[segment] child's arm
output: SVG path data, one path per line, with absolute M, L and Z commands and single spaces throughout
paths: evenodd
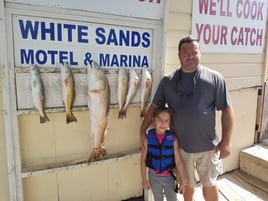
M 147 149 L 148 145 L 147 144 L 147 140 L 146 138 L 143 142 L 144 146 L 141 147 L 141 155 L 140 168 L 141 172 L 142 184 L 143 188 L 146 190 L 150 189 L 150 187 L 149 183 L 147 179 L 146 168 L 146 163 Z
M 188 180 L 186 174 L 186 173 L 183 162 L 180 155 L 180 150 L 178 140 L 174 140 L 174 154 L 176 169 L 180 176 L 180 180 L 181 179 L 179 192 L 183 194 L 185 189 L 185 185 L 186 185 L 188 181 L 186 180 Z

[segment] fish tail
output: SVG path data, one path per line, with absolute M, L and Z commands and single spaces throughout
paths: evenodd
M 120 110 L 118 114 L 118 119 L 123 119 L 124 118 L 122 114 L 121 115 Z
M 126 118 L 127 110 L 126 109 L 122 109 L 119 111 L 118 118 L 118 119 L 122 119 Z
M 44 114 L 42 117 L 40 114 L 40 123 L 44 123 L 49 121 L 49 119 L 45 113 Z
M 142 119 L 145 115 L 145 110 L 143 110 L 145 109 L 141 110 L 140 116 Z
M 77 120 L 73 113 L 72 112 L 68 112 L 67 114 L 66 112 L 66 122 L 67 124 L 73 122 L 77 122 Z
M 101 146 L 97 148 L 95 148 L 93 149 L 89 157 L 88 162 L 88 163 L 91 162 L 95 161 L 104 156 L 108 154 L 107 153 L 106 149 L 102 146 Z

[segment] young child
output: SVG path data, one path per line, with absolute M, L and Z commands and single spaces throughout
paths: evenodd
M 171 122 L 172 115 L 170 109 L 166 107 L 159 107 L 154 110 L 153 116 L 153 120 L 154 128 L 148 131 L 147 138 L 144 142 L 144 145 L 142 146 L 141 161 L 141 170 L 142 184 L 144 189 L 147 190 L 151 189 L 154 197 L 154 201 L 163 201 L 163 190 L 167 201 L 177 201 L 177 195 L 174 189 L 177 183 L 174 178 L 171 174 L 175 171 L 179 173 L 181 182 L 178 187 L 178 191 L 183 194 L 185 186 L 186 179 L 184 167 L 181 160 L 178 140 L 173 132 L 169 130 Z M 149 169 L 148 174 L 149 182 L 147 179 L 146 165 Z

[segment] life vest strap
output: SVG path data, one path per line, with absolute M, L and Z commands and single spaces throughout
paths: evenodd
M 152 158 L 157 160 L 161 160 L 170 159 L 174 156 L 172 155 L 166 155 L 162 156 L 164 155 L 160 156 L 152 155 Z
M 164 145 L 160 145 L 148 144 L 148 147 L 153 148 L 159 149 L 160 148 L 165 150 L 172 149 L 173 149 L 173 146 Z

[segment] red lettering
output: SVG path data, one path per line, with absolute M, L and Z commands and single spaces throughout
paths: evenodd
M 237 40 L 237 45 L 244 45 L 243 40 L 243 29 L 240 29 Z
M 210 25 L 206 24 L 204 28 L 203 36 L 203 40 L 205 44 L 209 44 L 211 36 L 211 32 Z
M 250 42 L 250 45 L 253 46 L 256 44 L 256 39 L 252 37 L 254 36 L 252 35 L 256 35 L 256 29 L 253 29 L 250 34 L 250 40 L 249 38 Z
M 263 11 L 264 3 L 258 2 L 258 3 L 255 1 L 251 2 L 250 0 L 238 0 L 236 6 L 236 14 L 238 18 L 242 18 L 242 17 L 246 19 L 259 20 L 263 21 Z
M 222 44 L 226 45 L 227 43 L 227 26 L 223 25 L 213 25 L 205 24 L 207 25 L 201 24 L 199 27 L 199 24 L 196 24 L 196 27 L 198 38 L 204 41 L 204 44 L 210 44 L 211 42 L 215 45 L 219 44 L 224 45 Z
M 251 28 L 247 27 L 245 27 L 244 30 L 243 36 L 244 40 L 243 38 L 244 42 L 244 45 L 248 45 L 248 41 L 249 33 L 251 32 Z M 242 28 L 241 31 L 243 31 Z
M 208 12 L 208 3 L 209 5 L 208 0 L 199 0 L 199 12 L 200 14 L 204 13 L 207 14 Z
M 238 0 L 236 6 L 236 14 L 238 18 L 241 18 L 242 16 L 242 11 L 238 8 L 240 8 L 240 3 L 242 7 L 243 0 Z
M 254 1 L 251 6 L 251 19 L 256 19 L 257 13 L 257 3 Z
M 221 38 L 220 43 L 221 44 L 222 44 L 226 45 L 227 43 L 227 36 L 228 30 L 227 26 L 222 26 L 221 29 L 220 40 Z
M 262 46 L 263 42 L 262 43 L 263 37 L 263 29 L 257 29 L 255 45 L 258 46 Z
M 230 0 L 227 0 L 227 3 L 225 9 L 223 3 L 226 1 L 222 0 L 221 0 L 220 5 L 220 16 L 225 16 L 232 17 L 232 12 L 230 12 Z
M 250 4 L 249 0 L 245 0 L 247 1 L 244 3 L 243 11 L 244 17 L 246 19 L 248 19 L 248 18 L 250 14 Z
M 233 27 L 231 31 L 231 44 L 234 45 L 249 46 L 247 45 L 254 46 L 261 46 L 262 44 L 263 34 L 263 30 L 261 29 L 252 28 L 248 27 L 242 27 L 238 29 L 238 27 Z
M 257 20 L 259 20 L 263 21 L 263 11 L 264 3 L 258 2 L 258 6 L 257 11 L 258 15 L 257 13 Z
M 212 15 L 216 15 L 216 9 L 215 11 L 216 4 L 217 3 L 212 1 L 214 0 L 210 0 L 210 10 L 209 14 Z
M 199 28 L 199 24 L 197 23 L 196 22 L 196 26 L 197 36 L 199 40 L 200 40 L 203 27 L 203 23 L 202 25 L 201 23 Z
M 216 15 L 216 2 L 213 1 L 215 0 L 199 0 L 199 13 L 202 14 L 202 13 L 212 15 Z
M 236 44 L 236 37 L 233 35 L 237 33 L 237 27 L 233 27 L 231 31 L 231 44 L 234 45 Z
M 153 1 L 155 0 L 147 0 L 149 3 L 155 3 L 160 4 L 161 2 L 161 0 L 156 0 L 156 2 Z M 145 2 L 146 0 L 138 0 L 141 2 Z

